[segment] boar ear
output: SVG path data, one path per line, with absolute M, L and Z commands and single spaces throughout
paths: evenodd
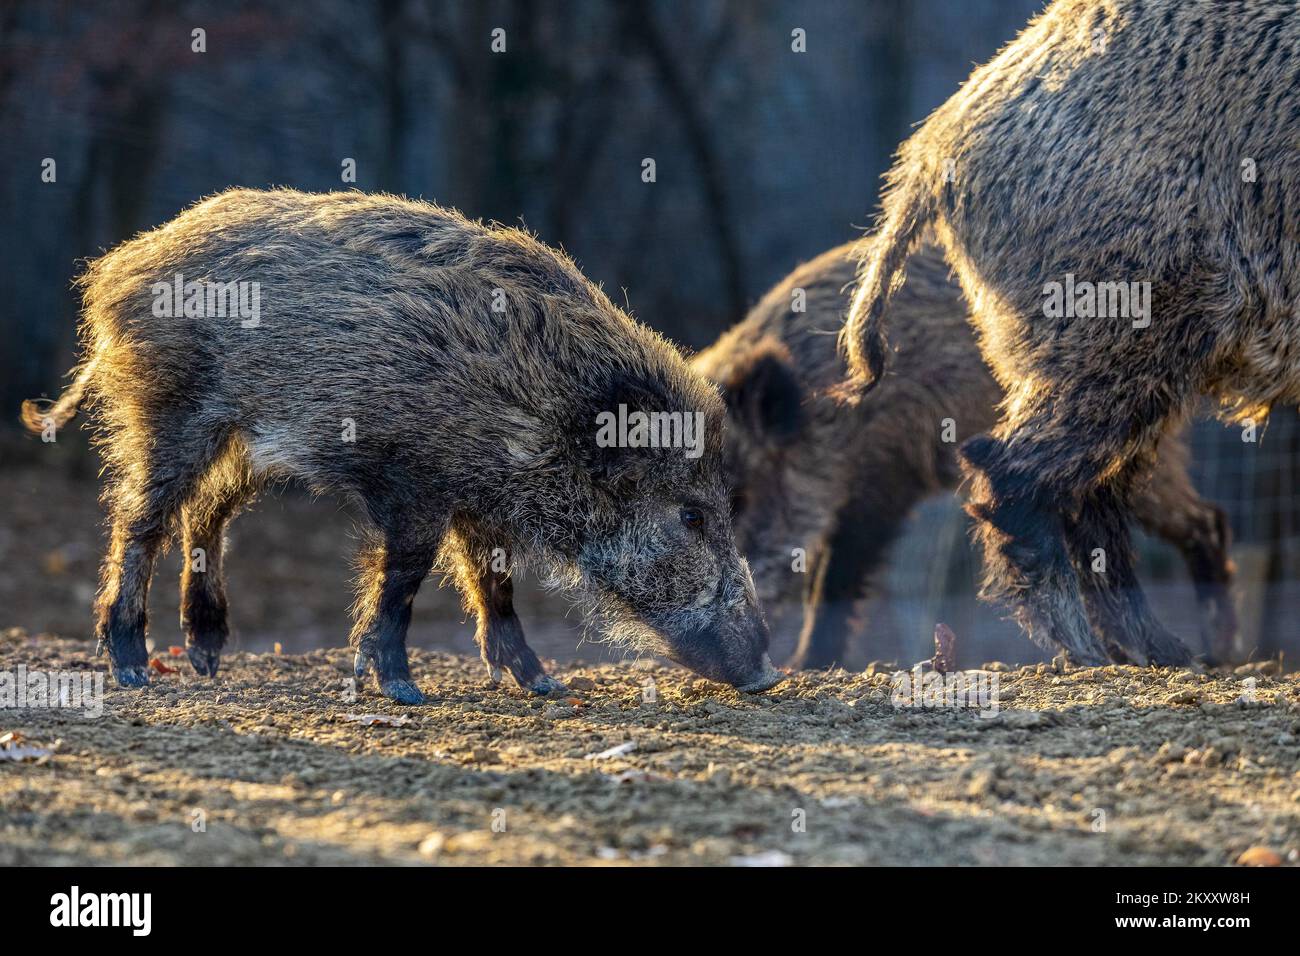
M 759 344 L 723 384 L 723 392 L 729 414 L 755 434 L 766 438 L 777 444 L 784 444 L 796 436 L 803 426 L 805 392 L 796 372 L 789 351 L 782 343 L 768 339 Z
M 603 381 L 588 400 L 581 405 L 580 419 L 572 430 L 578 439 L 578 457 L 581 467 L 599 483 L 611 486 L 627 483 L 638 484 L 649 475 L 654 465 L 648 449 L 623 445 L 617 424 L 622 408 L 626 413 L 672 411 L 675 404 L 665 386 L 659 381 L 622 370 L 607 371 Z
M 590 461 L 589 470 L 598 483 L 607 487 L 616 488 L 623 486 L 634 488 L 639 487 L 648 476 L 651 463 L 645 451 L 638 448 L 598 447 Z

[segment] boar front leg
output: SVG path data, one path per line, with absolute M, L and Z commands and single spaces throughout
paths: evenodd
M 350 642 L 356 649 L 354 668 L 358 680 L 363 679 L 367 671 L 373 670 L 379 688 L 384 695 L 400 703 L 414 705 L 423 703 L 425 698 L 411 679 L 406 648 L 406 636 L 410 621 L 414 597 L 432 565 L 437 548 L 418 540 L 408 539 L 390 533 L 382 546 L 363 552 L 360 561 L 359 597 L 354 608 L 355 622 Z
M 250 483 L 245 482 L 209 487 L 185 505 L 182 511 L 182 556 L 180 623 L 191 663 L 199 675 L 215 677 L 219 667 L 221 652 L 229 634 L 228 607 L 224 574 L 225 534 L 228 524 L 251 491 Z
M 1048 457 L 1026 439 L 1018 443 L 983 434 L 968 440 L 960 449 L 971 489 L 966 510 L 975 520 L 975 536 L 984 551 L 985 579 L 982 597 L 1004 601 L 1016 608 L 1015 619 L 1040 648 L 1065 650 L 1077 666 L 1099 666 L 1112 662 L 1111 651 L 1094 633 L 1081 590 L 1080 580 L 1067 548 L 1059 491 L 1035 479 L 1045 470 L 1031 454 Z M 1044 434 L 1048 429 L 1026 428 L 1026 435 Z
M 1190 654 L 1184 645 L 1161 625 L 1147 603 L 1136 574 L 1136 561 L 1128 526 L 1131 514 L 1124 482 L 1111 482 L 1090 492 L 1082 501 L 1077 518 L 1068 521 L 1066 536 L 1072 551 L 1088 613 L 1096 629 L 1106 641 L 1113 659 L 1139 664 L 1183 666 L 1191 662 Z
M 1183 556 L 1191 576 L 1200 609 L 1202 640 L 1210 663 L 1241 663 L 1244 657 L 1238 642 L 1238 620 L 1230 589 L 1235 571 L 1230 555 L 1231 532 L 1227 517 L 1222 509 L 1200 497 L 1190 479 L 1187 469 L 1190 455 L 1182 436 L 1168 436 L 1159 449 L 1154 471 L 1135 498 L 1133 510 L 1144 528 L 1179 549 Z
M 838 514 L 835 529 L 828 546 L 819 557 L 804 598 L 804 621 L 797 647 L 787 665 L 796 669 L 828 668 L 844 663 L 846 647 L 852 630 L 855 606 L 869 590 L 871 578 L 887 554 L 913 504 L 911 497 L 898 488 L 893 500 L 883 502 L 869 492 L 855 496 Z

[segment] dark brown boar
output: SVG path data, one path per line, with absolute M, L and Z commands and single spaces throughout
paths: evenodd
M 843 245 L 798 268 L 766 294 L 745 319 L 693 359 L 694 367 L 721 385 L 730 417 L 723 452 L 733 484 L 733 521 L 739 546 L 750 562 L 761 601 L 769 615 L 802 599 L 803 622 L 792 666 L 825 667 L 843 661 L 854 603 L 866 593 L 915 504 L 958 483 L 957 443 L 994 426 L 1002 391 L 984 364 L 971 331 L 965 301 L 938 248 L 926 243 L 913 255 L 887 315 L 895 351 L 889 375 L 862 401 L 849 406 L 827 396 L 848 371 L 834 338 L 849 304 L 858 246 Z M 1202 612 L 1202 637 L 1212 654 L 1222 657 L 1231 646 L 1237 620 L 1228 590 L 1232 575 L 1227 522 L 1222 510 L 1198 497 L 1188 477 L 1186 445 L 1177 434 L 1167 436 L 1153 474 L 1137 498 L 1136 514 L 1146 527 L 1180 549 L 1187 561 Z M 792 570 L 794 548 L 806 552 L 806 574 Z
M 781 679 L 767 659 L 767 634 L 747 567 L 734 546 L 719 445 L 724 410 L 716 392 L 658 335 L 628 318 L 565 257 L 519 231 L 485 226 L 435 206 L 382 195 L 229 190 L 94 261 L 84 276 L 84 359 L 74 385 L 53 407 L 24 406 L 26 422 L 35 429 L 64 424 L 84 397 L 96 408 L 110 478 L 105 495 L 112 535 L 97 604 L 97 634 L 122 685 L 147 684 L 146 593 L 157 553 L 179 531 L 187 557 L 202 548 L 207 570 L 183 574 L 182 624 L 197 671 L 214 676 L 229 626 L 221 566 L 224 529 L 235 512 L 268 479 L 287 475 L 355 501 L 373 539 L 362 555 L 353 634 L 358 677 L 372 669 L 383 694 L 410 704 L 423 699 L 409 673 L 405 644 L 413 597 L 431 568 L 453 575 L 478 623 L 477 638 L 492 677 L 506 669 L 521 687 L 544 694 L 558 688 L 527 644 L 512 605 L 510 570 L 527 565 L 578 591 L 614 638 L 666 655 L 709 677 L 758 691 Z M 697 422 L 693 443 L 651 448 L 643 441 L 601 441 L 599 422 L 621 407 Z M 178 311 L 164 302 L 189 281 L 257 291 L 258 316 L 215 314 L 204 295 Z
M 1090 620 L 1111 619 L 1123 658 L 1160 664 L 1184 664 L 1189 652 L 1151 615 L 1129 562 L 1128 515 L 1159 438 L 1205 394 L 1239 418 L 1264 415 L 1270 404 L 1300 400 L 1300 164 L 1295 147 L 1300 138 L 1300 20 L 1293 4 L 1260 0 L 1057 0 L 930 117 L 902 147 L 890 177 L 877 241 L 868 246 L 843 339 L 859 386 L 880 379 L 885 363 L 884 309 L 908 253 L 931 226 L 969 301 L 982 352 L 1008 394 L 997 427 L 965 444 L 962 455 L 973 481 L 970 511 L 980 521 L 988 593 L 1016 604 L 1018 618 L 1031 637 L 1088 665 L 1117 657 L 1090 627 Z M 1084 556 L 1099 547 L 1111 556 L 1106 575 L 1088 573 Z M 1093 292 L 1063 307 L 1059 290 L 1081 281 Z

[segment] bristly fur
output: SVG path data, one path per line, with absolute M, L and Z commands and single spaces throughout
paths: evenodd
M 1002 391 L 984 364 L 970 328 L 966 303 L 937 246 L 924 241 L 907 264 L 904 282 L 887 307 L 886 321 L 894 329 L 891 373 L 856 405 L 833 401 L 825 392 L 847 373 L 833 334 L 848 307 L 859 246 L 845 244 L 799 267 L 765 295 L 744 320 L 693 359 L 695 368 L 721 385 L 730 420 L 723 449 L 738 511 L 733 518 L 738 544 L 750 561 L 761 600 L 769 615 L 779 622 L 788 608 L 803 607 L 792 667 L 826 667 L 844 661 L 847 640 L 855 626 L 854 604 L 867 594 L 917 501 L 957 486 L 960 472 L 956 443 L 994 427 Z M 1135 502 L 1136 516 L 1148 530 L 1163 537 L 1184 554 L 1203 609 L 1203 639 L 1217 657 L 1228 657 L 1237 623 L 1229 591 L 1232 574 L 1226 516 L 1196 493 L 1188 474 L 1188 450 L 1177 428 L 1164 439 L 1154 471 Z M 790 552 L 798 546 L 808 555 L 808 574 L 793 573 Z M 803 293 L 805 311 L 791 310 L 796 291 Z M 798 414 L 798 428 L 789 429 L 791 405 Z M 952 420 L 953 440 L 943 440 L 946 421 Z
M 1117 656 L 1088 632 L 1083 601 L 1100 574 L 1072 574 L 1055 527 L 1094 534 L 1093 546 L 1128 561 L 1122 515 L 1162 433 L 1202 395 L 1213 396 L 1236 418 L 1261 416 L 1273 403 L 1300 401 L 1300 242 L 1300 176 L 1296 176 L 1295 144 L 1300 137 L 1300 21 L 1291 5 L 1264 0 L 1057 0 L 930 117 L 900 149 L 880 219 L 880 241 L 867 249 L 858 290 L 843 334 L 852 371 L 861 380 L 879 376 L 884 306 L 903 257 L 930 226 L 968 297 L 983 354 L 1007 393 L 1002 418 L 989 440 L 969 446 L 965 464 L 973 478 L 992 589 L 1021 606 L 1021 618 L 1038 640 L 1066 648 L 1079 662 L 1098 663 Z M 1069 275 L 1088 282 L 1150 282 L 1150 326 L 1138 329 L 1125 319 L 1047 318 L 1044 287 Z M 1122 616 L 1130 633 L 1121 657 L 1180 664 L 1188 655 L 1153 619 L 1135 582 L 1116 587 L 1114 574 L 1093 611 Z
M 121 681 L 145 683 L 144 599 L 155 556 L 177 529 L 219 567 L 223 530 L 242 503 L 267 481 L 287 475 L 356 501 L 372 532 L 360 556 L 354 640 L 360 672 L 373 669 L 384 691 L 402 702 L 419 699 L 407 669 L 404 638 L 414 593 L 432 566 L 453 576 L 476 617 L 485 661 L 539 693 L 556 687 L 525 642 L 511 603 L 510 567 L 536 563 L 592 595 L 617 632 L 639 626 L 658 636 L 656 648 L 720 679 L 753 684 L 767 642 L 759 610 L 691 600 L 714 578 L 740 579 L 746 573 L 731 538 L 719 454 L 724 413 L 715 389 L 693 373 L 673 345 L 624 314 L 563 255 L 519 230 L 487 226 L 437 206 L 384 195 L 234 189 L 214 196 L 93 261 L 82 277 L 84 366 L 53 414 L 64 422 L 82 399 L 94 401 L 110 481 L 105 495 L 113 534 L 98 602 L 99 632 Z M 703 446 L 694 457 L 676 448 L 598 448 L 596 416 L 622 401 L 640 410 L 703 415 Z M 178 276 L 186 282 L 258 283 L 259 322 L 246 327 L 238 317 L 156 316 L 154 288 Z M 227 627 L 221 576 L 195 572 L 184 581 L 187 642 L 199 672 L 214 674 Z M 683 529 L 680 511 L 688 500 L 713 516 L 704 530 Z M 705 647 L 696 637 L 708 628 L 717 640 Z

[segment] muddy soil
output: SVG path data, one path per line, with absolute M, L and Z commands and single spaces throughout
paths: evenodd
M 403 709 L 365 689 L 349 691 L 350 655 L 342 648 L 292 655 L 235 653 L 213 683 L 164 650 L 159 659 L 171 669 L 140 693 L 106 686 L 100 718 L 60 709 L 0 710 L 0 731 L 34 752 L 23 762 L 0 758 L 0 864 L 1108 864 L 1233 864 L 1244 851 L 1289 865 L 1300 859 L 1300 677 L 1275 674 L 1269 664 L 1220 674 L 1114 667 L 1058 671 L 1051 665 L 997 669 L 1000 710 L 995 718 L 952 707 L 917 709 L 894 706 L 886 669 L 797 675 L 766 696 L 745 696 L 677 669 L 640 662 L 559 665 L 570 693 L 545 700 L 489 684 L 478 660 L 417 649 L 412 667 L 431 704 Z M 104 669 L 85 643 L 10 631 L 0 637 L 0 672 Z

